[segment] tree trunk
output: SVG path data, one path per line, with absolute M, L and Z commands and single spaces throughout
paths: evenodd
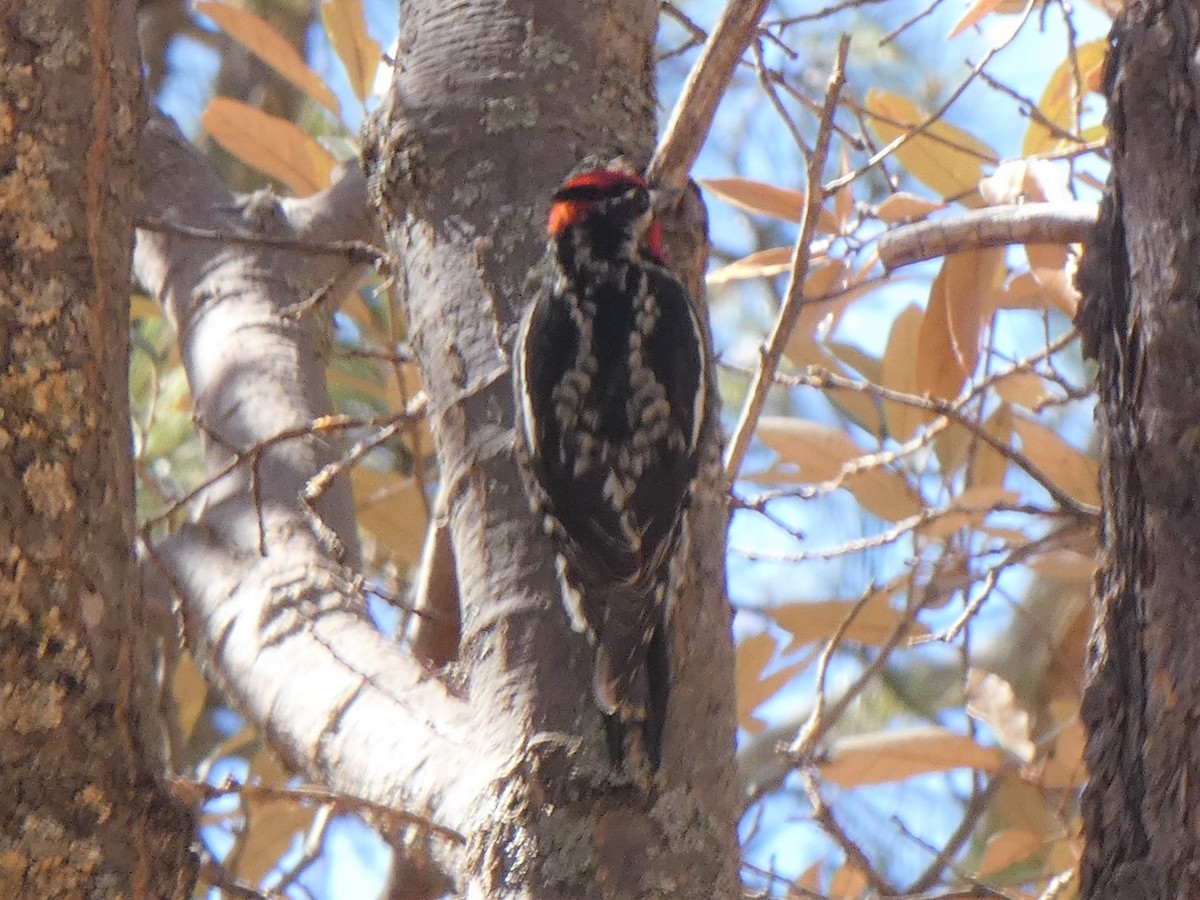
M 701 492 L 691 516 L 692 577 L 672 619 L 672 696 L 662 768 L 648 795 L 613 774 L 605 754 L 600 717 L 590 699 L 590 651 L 583 638 L 571 632 L 558 598 L 549 548 L 521 488 L 512 448 L 513 412 L 509 358 L 516 323 L 529 297 L 528 273 L 544 252 L 547 202 L 557 184 L 587 156 L 600 163 L 620 154 L 643 166 L 651 155 L 655 109 L 653 43 L 658 5 L 650 0 L 531 2 L 422 0 L 405 4 L 397 70 L 389 97 L 365 140 L 367 166 L 383 213 L 389 246 L 404 268 L 395 276 L 406 297 L 414 348 L 422 368 L 445 490 L 462 617 L 458 671 L 486 733 L 477 736 L 483 748 L 507 761 L 479 804 L 467 833 L 467 894 L 479 897 L 733 897 L 738 893 L 733 748 L 732 650 L 723 569 L 726 513 L 715 478 Z
M 146 628 L 132 549 L 134 536 L 133 475 L 128 401 L 129 269 L 140 79 L 133 0 L 49 0 L 40 4 L 0 2 L 0 167 L 4 175 L 0 203 L 0 451 L 0 838 L 0 897 L 189 897 L 194 879 L 193 821 L 164 786 L 163 731 L 156 691 L 151 639 Z
M 1174 0 L 1149 0 L 1131 4 L 1114 25 L 1106 78 L 1112 169 L 1098 224 L 1088 242 L 1078 281 L 1085 298 L 1078 318 L 1086 353 L 1099 361 L 1100 421 L 1103 444 L 1103 554 L 1096 587 L 1097 614 L 1082 713 L 1088 730 L 1087 760 L 1091 778 L 1082 798 L 1086 846 L 1082 864 L 1082 897 L 1200 897 L 1200 775 L 1200 502 L 1200 400 L 1200 104 L 1200 75 L 1195 60 L 1200 37 L 1196 4 Z

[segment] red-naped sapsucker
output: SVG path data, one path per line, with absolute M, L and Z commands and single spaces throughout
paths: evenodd
M 672 564 L 697 468 L 706 404 L 708 354 L 697 314 L 682 284 L 665 268 L 660 227 L 654 217 L 647 183 L 637 174 L 614 167 L 593 170 L 571 177 L 552 197 L 549 218 L 549 272 L 521 324 L 514 355 L 518 435 L 527 489 L 553 540 L 563 600 L 574 628 L 586 634 L 594 649 L 593 695 L 606 720 L 610 754 L 620 766 L 640 723 L 641 748 L 652 770 L 659 766 L 670 678 L 665 616 L 672 587 Z

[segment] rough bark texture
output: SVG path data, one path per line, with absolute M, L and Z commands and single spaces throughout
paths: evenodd
M 132 554 L 134 526 L 132 453 L 127 396 L 129 251 L 134 196 L 139 72 L 132 0 L 50 0 L 40 3 L 0 3 L 0 491 L 0 845 L 0 897 L 188 897 L 194 877 L 193 821 L 166 791 L 151 649 Z
M 1200 79 L 1195 56 L 1200 39 L 1197 4 L 1180 0 L 1144 0 L 1132 3 L 1114 26 L 1107 76 L 1112 170 L 1099 222 L 1088 243 L 1078 282 L 1085 296 L 1078 320 L 1086 352 L 1099 361 L 1100 423 L 1103 440 L 1103 556 L 1096 587 L 1097 614 L 1082 713 L 1088 729 L 1087 762 L 1092 776 L 1082 798 L 1086 847 L 1082 864 L 1082 895 L 1089 898 L 1200 897 L 1200 793 L 1190 787 L 1200 782 L 1200 456 L 1196 451 L 1200 420 Z
M 480 897 L 729 897 L 737 894 L 733 752 L 732 653 L 723 574 L 725 511 L 715 482 L 702 491 L 692 517 L 693 577 L 673 619 L 673 689 L 663 768 L 648 796 L 612 774 L 606 760 L 600 717 L 590 700 L 590 650 L 571 630 L 558 600 L 547 539 L 530 513 L 513 460 L 509 353 L 517 321 L 528 296 L 527 275 L 543 253 L 546 204 L 555 186 L 587 156 L 602 162 L 621 152 L 645 165 L 654 139 L 653 40 L 658 4 L 648 1 L 421 0 L 404 5 L 399 63 L 390 95 L 368 136 L 366 156 L 392 248 L 404 264 L 398 280 L 408 302 L 413 341 L 429 393 L 429 411 L 448 497 L 449 520 L 462 613 L 462 639 L 458 673 L 489 732 L 477 736 L 483 748 L 510 760 L 480 800 L 466 852 L 467 894 Z

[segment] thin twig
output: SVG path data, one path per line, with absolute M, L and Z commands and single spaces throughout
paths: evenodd
M 136 221 L 136 227 L 142 230 L 173 234 L 194 239 L 296 251 L 309 254 L 342 256 L 352 264 L 387 266 L 387 254 L 383 250 L 363 241 L 323 242 L 290 237 L 278 237 L 241 232 L 232 232 L 200 228 L 160 218 L 144 217 Z
M 867 162 L 853 171 L 838 177 L 825 186 L 826 192 L 832 193 L 856 179 L 882 161 L 911 139 L 925 132 L 942 118 L 975 78 L 998 53 L 1012 43 L 1023 28 L 1036 5 L 1035 0 L 1027 0 L 1023 13 L 1007 38 L 989 49 L 982 59 L 939 107 L 921 122 L 899 135 L 870 157 Z M 867 112 L 874 118 L 883 118 L 871 111 Z M 939 136 L 931 134 L 927 136 L 935 140 Z
M 841 826 L 834 816 L 832 810 L 820 795 L 812 770 L 806 770 L 803 774 L 804 787 L 813 809 L 812 818 L 838 845 L 846 856 L 847 862 L 863 876 L 879 895 L 889 897 L 897 895 L 896 888 L 879 872 L 874 868 L 866 854 Z
M 349 811 L 377 815 L 392 824 L 417 827 L 458 844 L 465 844 L 466 838 L 458 831 L 434 822 L 425 817 L 367 800 L 313 786 L 275 787 L 258 784 L 243 784 L 228 778 L 221 786 L 188 779 L 174 779 L 171 789 L 183 800 L 190 803 L 207 802 L 224 796 L 235 795 L 243 800 L 304 802 L 330 806 L 340 812 Z
M 937 884 L 946 868 L 950 866 L 954 857 L 973 832 L 979 820 L 988 809 L 1002 782 L 1000 778 L 991 778 L 982 790 L 975 789 L 966 804 L 958 826 L 937 851 L 934 858 L 926 868 L 907 888 L 905 893 L 914 894 L 931 889 Z
M 724 96 L 738 62 L 755 37 L 759 21 L 769 0 L 740 0 L 727 4 L 721 18 L 710 34 L 699 59 L 691 71 L 648 169 L 648 180 L 655 185 L 671 188 L 683 188 L 692 165 L 710 129 L 717 106 Z
M 793 254 L 791 272 L 780 313 L 766 345 L 762 348 L 760 362 L 750 386 L 745 404 L 727 451 L 724 468 L 726 480 L 731 483 L 738 474 L 787 343 L 805 305 L 803 289 L 809 266 L 810 254 L 809 246 L 816 227 L 819 210 L 826 196 L 821 184 L 833 129 L 832 125 L 845 79 L 845 70 L 850 44 L 849 35 L 842 35 L 822 110 L 816 142 L 807 167 L 807 197 Z
M 918 22 L 932 14 L 943 0 L 931 0 L 924 8 L 916 12 L 881 38 L 878 43 L 878 47 L 884 47 L 895 40 L 905 31 L 912 27 Z
M 825 690 L 828 667 L 834 653 L 839 647 L 850 627 L 867 604 L 877 593 L 872 583 L 863 593 L 843 619 L 840 621 L 821 652 L 817 662 L 815 693 L 815 701 L 809 717 L 789 751 L 794 757 L 811 758 L 816 742 L 816 736 L 823 734 L 827 730 L 826 717 L 826 695 Z
M 1012 448 L 1005 442 L 977 426 L 974 420 L 963 412 L 958 404 L 927 396 L 918 396 L 842 376 L 811 365 L 804 374 L 776 376 L 777 382 L 794 386 L 808 386 L 823 390 L 836 389 L 866 392 L 877 397 L 943 415 L 967 429 L 1007 460 L 1016 465 L 1041 486 L 1066 511 L 1082 519 L 1094 520 L 1100 511 L 1092 505 L 1080 502 L 1064 491 L 1023 453 Z
M 765 28 L 784 28 L 796 24 L 819 20 L 849 9 L 887 2 L 887 0 L 839 0 L 841 1 L 811 13 L 783 18 L 764 23 Z

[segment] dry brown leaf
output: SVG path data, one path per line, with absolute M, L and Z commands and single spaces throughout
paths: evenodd
M 933 445 L 941 471 L 945 476 L 957 472 L 966 462 L 970 452 L 979 440 L 974 431 L 956 422 L 948 421 L 935 436 Z M 943 420 L 939 419 L 937 424 L 941 425 Z
M 1098 90 L 1100 77 L 1109 42 L 1103 38 L 1078 46 L 1074 58 L 1069 57 L 1062 62 L 1051 75 L 1038 105 L 1039 110 L 1045 118 L 1066 131 L 1073 131 L 1075 127 L 1073 117 L 1078 91 L 1075 77 L 1076 65 L 1083 78 L 1085 92 Z M 1023 143 L 1022 156 L 1031 156 L 1054 150 L 1064 142 L 1062 137 L 1052 131 L 1032 116 Z
M 989 727 L 1000 746 L 1024 762 L 1032 761 L 1037 749 L 1031 737 L 1030 715 L 1019 704 L 1012 686 L 1009 682 L 995 674 L 972 668 L 968 671 L 965 688 L 967 713 L 973 718 L 984 723 Z
M 846 390 L 839 390 L 826 393 L 827 399 L 844 414 L 877 439 L 883 436 L 883 424 L 880 402 L 869 393 Z M 827 349 L 842 363 L 847 367 L 847 373 L 852 377 L 861 376 L 871 383 L 879 385 L 882 381 L 882 360 L 874 358 L 857 347 L 843 342 L 831 341 L 826 344 Z
M 837 225 L 837 234 L 848 234 L 851 229 L 851 217 L 855 208 L 853 192 L 854 181 L 851 180 L 838 189 L 834 196 L 834 207 L 833 212 Z M 839 168 L 839 178 L 848 175 L 852 170 L 845 144 L 841 149 L 841 158 Z
M 904 142 L 894 153 L 910 174 L 945 198 L 958 200 L 968 206 L 979 206 L 981 201 L 975 189 L 983 173 L 983 162 L 996 162 L 996 154 L 987 144 L 961 129 L 942 121 L 937 121 Z M 906 97 L 886 90 L 870 89 L 865 104 L 870 126 L 882 141 L 889 143 L 924 122 L 928 116 Z
M 797 367 L 824 361 L 824 354 L 817 341 L 817 331 L 831 332 L 849 304 L 865 292 L 867 288 L 847 289 L 851 268 L 845 260 L 821 257 L 812 261 L 803 289 L 804 302 L 783 352 Z
M 1009 827 L 1028 830 L 1049 838 L 1061 834 L 1062 826 L 1056 800 L 1048 796 L 1040 787 L 1025 780 L 1021 777 L 1002 777 L 993 799 L 993 806 L 996 812 Z
M 919 513 L 922 507 L 920 499 L 904 477 L 886 468 L 876 467 L 855 471 L 865 452 L 842 430 L 806 420 L 787 417 L 762 417 L 758 427 L 758 437 L 786 461 L 800 467 L 799 482 L 804 483 L 819 483 L 842 477 L 841 486 L 850 491 L 866 510 L 886 521 L 896 521 Z
M 1051 396 L 1042 378 L 1031 371 L 1014 371 L 994 382 L 994 388 L 1001 398 L 1010 403 L 1034 411 Z
M 328 151 L 292 123 L 244 103 L 226 98 L 216 97 L 211 100 L 203 118 L 203 126 L 223 148 L 247 164 L 282 181 L 298 196 L 307 196 L 328 186 L 336 161 Z
M 993 291 L 988 299 L 989 307 L 994 310 L 1029 310 L 1042 311 L 1053 306 L 1046 292 L 1031 273 L 1023 272 L 1012 277 L 1002 286 Z
M 945 399 L 954 399 L 974 371 L 979 358 L 980 338 L 987 309 L 987 298 L 999 283 L 1004 270 L 1002 248 L 990 248 L 947 256 L 932 286 L 929 301 L 918 338 L 917 362 L 917 385 L 921 392 Z
M 362 0 L 324 0 L 321 6 L 321 14 L 330 42 L 346 69 L 352 89 L 361 101 L 372 93 L 374 77 L 382 55 L 381 46 L 367 34 Z
M 806 194 L 801 191 L 780 187 L 756 180 L 738 177 L 699 179 L 699 184 L 706 190 L 721 199 L 746 211 L 786 221 L 799 222 L 806 204 Z M 820 209 L 816 226 L 817 230 L 826 233 L 837 233 L 837 220 L 826 210 Z
M 353 468 L 352 483 L 359 524 L 368 531 L 387 548 L 395 561 L 403 565 L 415 565 L 419 558 L 426 531 L 426 510 L 419 486 L 410 478 L 394 473 L 382 473 L 362 465 Z
M 897 192 L 886 199 L 876 208 L 876 216 L 885 223 L 909 222 L 923 218 L 933 212 L 945 208 L 946 202 L 923 198 L 908 192 Z
M 1013 429 L 1020 438 L 1024 455 L 1042 472 L 1064 492 L 1081 503 L 1096 506 L 1100 504 L 1098 463 L 1069 445 L 1057 434 L 1043 425 L 1020 417 L 1013 417 Z
M 919 396 L 917 385 L 917 354 L 918 338 L 924 316 L 923 310 L 915 306 L 909 306 L 899 314 L 892 325 L 883 359 L 882 371 L 883 375 L 882 384 L 893 391 Z M 890 436 L 897 441 L 904 442 L 912 438 L 919 427 L 932 421 L 936 417 L 931 411 L 892 400 L 884 400 L 883 405 L 885 418 Z
M 999 750 L 983 747 L 970 738 L 936 726 L 883 731 L 837 739 L 830 748 L 827 761 L 819 765 L 823 778 L 844 787 L 853 787 L 897 781 L 932 772 L 944 772 L 963 767 L 997 773 L 1004 767 L 1003 756 Z
M 1002 486 L 1010 463 L 1009 459 L 984 441 L 978 439 L 971 462 L 968 482 L 970 487 Z M 1011 442 L 1014 416 L 1007 404 L 1001 404 L 984 422 L 983 431 L 1004 446 L 1011 447 Z
M 794 676 L 804 664 L 803 660 L 790 664 L 782 669 L 764 677 L 763 672 L 775 656 L 776 643 L 769 634 L 761 633 L 744 639 L 738 643 L 735 666 L 735 691 L 737 699 L 739 725 L 751 733 L 760 733 L 765 727 L 761 721 L 752 715 L 753 711 L 764 702 L 774 696 L 777 691 Z
M 196 665 L 190 652 L 183 650 L 176 660 L 171 682 L 171 688 L 180 735 L 185 742 L 190 738 L 197 722 L 205 706 L 208 694 L 208 686 L 206 680 Z
M 858 601 L 846 600 L 821 601 L 788 603 L 772 607 L 767 613 L 777 624 L 791 635 L 792 641 L 785 650 L 790 653 L 802 645 L 828 641 L 854 609 Z M 894 609 L 889 602 L 896 591 L 896 586 L 875 591 L 844 633 L 844 640 L 881 647 L 890 637 L 904 616 L 903 611 Z M 907 630 L 908 634 L 927 635 L 929 630 L 918 621 L 912 621 Z
M 235 39 L 263 62 L 297 87 L 315 101 L 336 114 L 339 108 L 335 95 L 321 77 L 306 65 L 298 51 L 267 22 L 249 11 L 218 2 L 201 1 L 195 4 L 196 11 L 211 18 L 227 34 Z
M 236 850 L 225 863 L 240 880 L 248 884 L 259 885 L 291 847 L 296 837 L 307 831 L 316 812 L 316 807 L 305 806 L 292 799 L 262 799 L 242 800 L 245 823 Z M 279 764 L 273 752 L 263 747 L 251 761 L 248 782 L 265 784 L 269 786 L 281 786 L 286 783 L 287 774 Z
M 829 896 L 847 898 L 863 896 L 869 886 L 869 881 L 864 873 L 851 863 L 845 863 L 838 868 L 830 882 Z
M 1014 0 L 974 0 L 946 36 L 947 41 L 952 39 L 978 23 L 987 15 L 998 12 L 1013 12 Z M 1016 11 L 1020 11 L 1024 4 L 1016 4 Z
M 792 267 L 793 247 L 777 247 L 755 252 L 706 274 L 706 283 L 711 286 L 723 284 L 738 280 L 762 277 L 773 277 L 788 272 Z
M 922 535 L 933 538 L 944 538 L 965 527 L 979 528 L 995 506 L 1015 504 L 1020 497 L 1014 492 L 1006 490 L 997 485 L 981 485 L 965 488 L 948 507 L 946 512 L 919 529 Z
M 1042 289 L 1052 306 L 1070 318 L 1074 319 L 1080 297 L 1074 281 L 1078 258 L 1063 245 L 1026 245 L 1025 249 L 1033 278 Z
M 1026 829 L 1014 828 L 999 832 L 989 839 L 980 862 L 976 877 L 983 879 L 994 875 L 1015 864 L 1026 860 L 1041 849 L 1045 843 L 1045 838 L 1037 833 Z
M 1027 561 L 1026 565 L 1035 572 L 1063 581 L 1086 585 L 1091 583 L 1096 571 L 1097 561 L 1094 557 L 1083 554 L 1073 550 L 1061 549 L 1047 552 Z
M 1086 731 L 1081 721 L 1076 716 L 1060 728 L 1052 750 L 1045 761 L 1030 774 L 1039 785 L 1048 789 L 1074 789 L 1083 785 L 1087 779 L 1087 771 L 1083 756 L 1086 746 Z

